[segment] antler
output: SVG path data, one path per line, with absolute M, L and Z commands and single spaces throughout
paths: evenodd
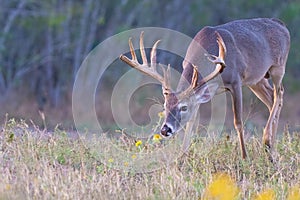
M 182 92 L 178 95 L 178 98 L 181 99 L 185 97 L 190 95 L 194 90 L 194 89 L 198 87 L 198 73 L 197 66 L 193 64 L 192 63 L 193 69 L 193 74 L 191 83 L 187 89 Z
M 226 47 L 224 42 L 220 34 L 216 31 L 218 47 L 219 47 L 219 54 L 218 56 L 207 54 L 204 55 L 213 63 L 216 64 L 216 67 L 214 71 L 202 79 L 198 82 L 198 73 L 197 66 L 193 64 L 192 63 L 193 69 L 193 74 L 191 83 L 189 87 L 185 90 L 179 94 L 179 98 L 181 99 L 189 95 L 195 90 L 214 78 L 220 73 L 222 73 L 222 72 L 226 66 L 224 59 L 225 59 L 226 51 Z
M 138 62 L 132 42 L 132 38 L 129 38 L 129 45 L 132 58 L 133 59 L 130 59 L 124 55 L 122 54 L 120 55 L 120 59 L 127 64 L 132 67 L 149 76 L 155 79 L 161 83 L 165 91 L 171 90 L 170 89 L 170 66 L 169 64 L 166 70 L 162 65 L 159 64 L 161 67 L 163 71 L 163 76 L 158 73 L 156 69 L 156 64 L 157 66 L 156 59 L 156 52 L 157 46 L 160 41 L 160 40 L 156 41 L 153 46 L 150 55 L 150 64 L 149 66 L 144 47 L 144 42 L 143 40 L 144 32 L 141 32 L 140 37 L 140 51 L 142 59 L 142 65 Z
M 222 73 L 224 69 L 226 66 L 224 59 L 225 59 L 226 51 L 227 51 L 226 48 L 225 44 L 220 34 L 216 31 L 218 47 L 219 47 L 219 55 L 217 56 L 209 54 L 205 54 L 205 55 L 208 59 L 209 60 L 216 65 L 216 67 L 214 71 L 210 74 L 201 80 L 199 84 L 200 86 L 204 84 L 215 77 L 220 73 Z
M 215 64 L 219 64 L 224 65 L 225 68 L 225 64 L 224 60 L 226 52 L 226 47 L 224 42 L 222 38 L 218 32 L 217 31 L 215 32 L 217 36 L 217 41 L 219 48 L 219 55 L 218 57 L 214 55 L 206 54 L 205 55 L 208 59 L 209 60 Z

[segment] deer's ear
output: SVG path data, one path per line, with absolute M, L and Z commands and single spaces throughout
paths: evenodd
M 198 103 L 205 103 L 211 100 L 212 98 L 215 94 L 218 88 L 218 84 L 216 83 L 209 83 L 211 84 L 206 84 L 201 87 L 195 91 L 195 93 L 196 99 Z

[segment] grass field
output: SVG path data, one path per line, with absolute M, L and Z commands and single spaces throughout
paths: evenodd
M 114 165 L 115 160 L 109 159 L 105 162 L 97 157 L 94 151 L 86 145 L 84 135 L 77 138 L 69 137 L 67 132 L 57 129 L 51 133 L 39 130 L 32 125 L 28 125 L 24 122 L 11 119 L 5 122 L 0 133 L 0 199 L 279 199 L 300 200 L 300 133 L 286 131 L 283 135 L 278 137 L 274 154 L 274 161 L 271 163 L 261 144 L 261 136 L 257 133 L 247 139 L 247 150 L 250 158 L 242 160 L 239 154 L 239 148 L 236 135 L 226 134 L 219 136 L 212 136 L 208 133 L 207 137 L 194 137 L 187 152 L 178 157 L 174 162 L 167 166 L 162 165 L 155 170 L 144 173 L 134 170 L 135 161 L 128 160 L 124 165 L 130 166 L 131 170 L 115 170 Z M 156 144 L 145 141 L 134 141 L 128 140 L 119 146 L 126 149 L 137 154 L 142 151 L 148 151 L 161 147 L 161 143 Z M 132 160 L 136 158 L 131 156 Z

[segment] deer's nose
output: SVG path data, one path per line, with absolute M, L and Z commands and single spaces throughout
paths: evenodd
M 165 126 L 164 124 L 161 130 L 161 135 L 166 136 L 164 137 L 168 137 L 172 135 L 172 129 L 165 124 Z

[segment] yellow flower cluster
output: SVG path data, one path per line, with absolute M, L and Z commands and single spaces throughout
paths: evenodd
M 131 157 L 132 159 L 136 159 L 137 157 L 134 153 Z
M 236 184 L 231 178 L 229 175 L 222 173 L 220 173 L 215 175 L 211 184 L 207 187 L 205 192 L 204 195 L 203 200 L 217 199 L 224 200 L 232 200 L 237 199 L 238 196 L 240 191 Z
M 254 199 L 255 200 L 275 200 L 275 194 L 274 190 L 268 189 L 267 189 L 263 191 L 257 195 Z
M 295 186 L 291 188 L 290 189 L 288 195 L 287 200 L 299 200 L 300 198 L 300 185 L 296 186 Z
M 233 181 L 229 175 L 222 173 L 218 173 L 213 177 L 213 181 L 207 186 L 203 196 L 202 200 L 213 200 L 217 199 L 220 200 L 232 200 L 237 199 L 239 198 L 240 190 L 237 186 L 235 182 Z M 271 189 L 266 189 L 254 196 L 253 200 L 274 200 L 276 199 L 276 195 L 275 190 Z M 289 200 L 300 200 L 300 186 L 294 186 L 289 189 L 288 194 L 286 199 Z
M 159 112 L 158 115 L 159 118 L 163 118 L 164 116 L 164 112 Z
M 137 140 L 135 144 L 136 147 L 140 147 L 138 146 L 142 145 L 142 141 L 141 140 Z
M 163 138 L 159 135 L 161 134 L 154 134 L 153 137 L 153 141 L 158 142 Z
M 254 199 L 255 200 L 272 200 L 276 199 L 276 194 L 274 190 L 270 189 L 266 189 L 259 193 Z M 289 189 L 287 197 L 287 200 L 300 200 L 300 186 L 294 186 Z

